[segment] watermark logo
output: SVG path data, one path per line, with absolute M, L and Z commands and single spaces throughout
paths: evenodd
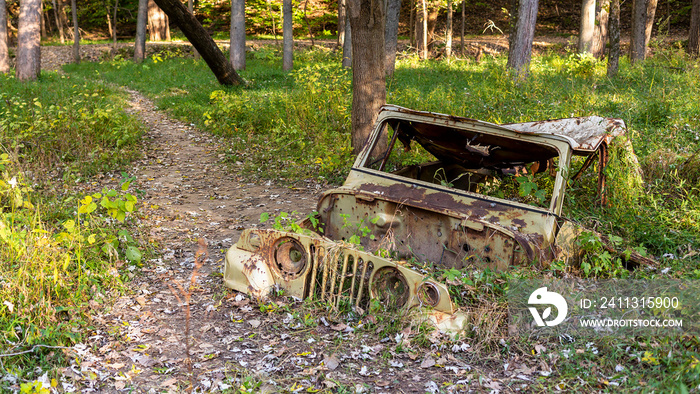
M 550 305 L 543 312 L 541 316 L 535 307 L 528 307 L 529 310 L 538 326 L 542 327 L 547 326 L 555 326 L 563 322 L 568 311 L 568 307 L 565 298 L 561 295 L 559 293 L 547 291 L 547 287 L 540 287 L 531 293 L 528 299 L 528 305 Z M 546 320 L 552 313 L 552 305 L 557 309 L 557 317 L 551 320 Z

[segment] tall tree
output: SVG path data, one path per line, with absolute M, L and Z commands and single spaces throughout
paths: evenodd
M 150 41 L 161 41 L 170 40 L 170 34 L 168 17 L 154 0 L 148 0 L 148 23 L 149 37 Z M 115 22 L 116 24 L 116 17 Z
M 445 53 L 448 58 L 452 56 L 453 20 L 453 0 L 447 0 L 447 11 L 446 32 Z
M 293 27 L 292 0 L 283 0 L 283 70 L 293 70 Z
M 385 5 L 383 0 L 347 0 L 349 20 L 352 32 L 353 57 L 352 61 L 353 77 L 353 98 L 351 118 L 352 128 L 352 147 L 354 153 L 358 153 L 362 148 L 370 134 L 380 108 L 386 101 L 385 70 L 385 41 L 384 37 L 385 29 Z M 387 143 L 386 138 L 381 138 L 374 152 L 382 152 L 386 149 Z
M 45 13 L 43 1 L 41 3 L 40 15 L 41 14 L 40 20 L 41 22 L 41 39 L 45 39 L 47 35 L 46 31 L 45 18 L 44 20 Z
M 658 0 L 647 0 L 646 4 L 647 8 L 646 12 L 645 31 L 645 42 L 647 46 L 651 41 L 651 37 L 655 16 Z
M 342 61 L 341 64 L 343 68 L 352 68 L 352 60 L 353 56 L 352 51 L 352 30 L 348 19 L 349 17 L 346 11 L 345 35 L 343 47 Z
M 399 20 L 401 4 L 401 0 L 387 0 L 386 15 L 385 40 L 386 60 L 385 58 L 386 74 L 388 76 L 392 76 L 394 72 L 397 48 Z
M 24 0 L 20 2 L 20 9 L 18 29 L 18 43 L 16 61 L 16 76 L 20 81 L 30 80 L 34 80 L 39 77 L 41 68 L 40 33 L 40 4 L 41 0 Z
M 590 53 L 593 44 L 595 25 L 595 18 L 596 0 L 582 0 L 579 37 L 578 42 L 578 49 L 579 53 Z
M 56 0 L 52 0 L 53 9 L 56 23 L 59 34 L 59 38 L 62 45 L 65 41 L 65 36 L 63 28 L 63 24 L 60 18 L 59 13 L 59 12 Z
M 207 32 L 198 21 L 185 7 L 180 0 L 154 0 L 158 5 L 180 29 L 190 42 L 200 54 L 214 74 L 221 85 L 238 85 L 245 84 L 243 80 L 236 72 Z
M 461 21 L 460 42 L 460 55 L 464 57 L 464 44 L 465 22 L 465 4 L 466 0 L 463 0 L 461 4 Z
M 591 49 L 591 53 L 597 58 L 602 59 L 606 53 L 606 44 L 608 40 L 608 24 L 610 4 L 610 0 L 598 0 L 596 6 L 596 12 L 593 42 Z
M 538 0 L 513 0 L 514 6 L 517 2 L 517 7 L 511 15 L 511 31 L 509 37 L 509 52 L 508 56 L 507 67 L 515 70 L 517 79 L 524 79 L 529 73 L 529 65 L 531 58 L 531 53 L 534 36 L 538 6 Z
M 346 0 L 338 0 L 338 39 L 337 44 L 339 48 L 343 48 L 345 37 L 345 26 L 347 18 L 346 15 Z
M 610 40 L 607 69 L 607 76 L 611 78 L 617 75 L 619 66 L 620 48 L 620 0 L 611 0 L 610 7 L 610 12 L 608 22 L 609 40 Z
M 74 63 L 79 64 L 81 59 L 80 56 L 80 36 L 78 20 L 77 13 L 77 0 L 71 0 L 72 16 L 73 23 L 74 29 L 74 34 L 73 55 Z
M 632 5 L 632 21 L 630 45 L 629 54 L 630 60 L 633 64 L 646 58 L 646 47 L 647 49 L 646 35 L 647 5 L 645 0 L 633 0 Z
M 420 9 L 417 10 L 416 25 L 417 46 L 418 54 L 421 59 L 428 59 L 428 16 L 426 0 L 420 0 Z
M 700 0 L 693 0 L 692 4 L 691 15 L 691 19 L 689 32 L 688 51 L 690 54 L 696 57 L 700 54 Z
M 134 55 L 134 62 L 141 63 L 145 59 L 146 47 L 146 32 L 148 13 L 148 0 L 139 0 L 138 7 L 137 21 L 135 42 Z
M 245 21 L 245 0 L 231 0 L 231 14 L 230 37 L 230 60 L 232 65 L 235 70 L 244 70 L 246 65 L 245 50 L 246 52 Z
M 9 56 L 7 25 L 6 0 L 0 0 L 0 73 L 9 73 L 10 69 Z

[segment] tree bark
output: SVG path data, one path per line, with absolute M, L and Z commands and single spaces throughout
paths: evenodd
M 647 8 L 646 13 L 647 15 L 645 23 L 645 42 L 648 47 L 651 40 L 651 36 L 652 32 L 658 0 L 647 0 Z
M 417 10 L 417 17 L 416 19 L 417 23 L 416 27 L 417 35 L 417 48 L 420 59 L 428 59 L 428 16 L 427 9 L 426 0 L 420 0 L 420 4 L 421 6 L 420 10 Z
M 608 24 L 610 4 L 610 0 L 598 0 L 596 7 L 596 17 L 593 41 L 593 44 L 591 48 L 591 52 L 596 58 L 601 59 L 606 55 L 606 43 L 608 40 Z
M 7 21 L 6 0 L 0 0 L 0 73 L 9 73 L 10 69 L 9 57 L 8 36 Z
M 59 33 L 59 37 L 61 44 L 65 43 L 65 36 L 63 28 L 63 25 L 60 20 L 58 8 L 56 0 L 52 0 L 53 9 L 57 27 Z
M 608 21 L 608 26 L 610 45 L 608 57 L 607 72 L 607 76 L 611 78 L 615 77 L 618 72 L 620 52 L 620 0 L 611 0 L 610 7 L 610 13 Z
M 245 53 L 246 49 L 245 22 L 245 0 L 231 0 L 231 14 L 230 37 L 230 51 L 229 56 L 231 64 L 235 70 L 244 70 L 246 65 Z
M 200 54 L 214 74 L 221 85 L 238 85 L 245 84 L 243 80 L 236 72 L 215 43 L 206 31 L 193 15 L 187 10 L 180 0 L 154 0 L 157 4 L 174 22 Z
M 188 0 L 188 6 L 187 8 L 189 12 L 193 15 L 194 15 L 194 7 L 193 0 Z M 194 54 L 194 58 L 199 60 L 200 56 L 196 49 L 193 48 Z M 274 30 L 274 17 L 273 19 L 273 32 Z M 275 36 L 275 41 L 276 39 L 276 34 Z M 269 4 L 269 0 L 268 1 L 268 6 Z
M 74 28 L 74 34 L 73 55 L 74 63 L 79 64 L 81 60 L 80 53 L 80 36 L 78 20 L 77 13 L 77 0 L 71 0 L 72 16 Z
M 700 0 L 693 0 L 692 5 L 690 26 L 689 33 L 688 49 L 688 53 L 697 58 L 700 54 Z
M 293 25 L 292 2 L 291 0 L 283 0 L 283 70 L 287 71 L 293 69 Z
M 462 11 L 460 38 L 460 52 L 461 56 L 464 56 L 464 50 L 465 46 L 464 44 L 465 22 L 465 4 L 466 0 L 463 0 L 461 6 L 461 13 Z
M 646 50 L 647 44 L 645 40 L 646 35 L 645 31 L 646 27 L 647 9 L 645 0 L 633 0 L 632 5 L 632 24 L 630 42 L 630 48 L 629 52 L 630 60 L 632 64 L 645 59 L 646 55 Z
M 109 36 L 112 37 L 113 33 L 112 24 L 110 14 L 110 8 L 105 1 L 106 0 L 102 0 L 102 4 L 106 11 L 106 16 Z
M 40 76 L 41 59 L 40 42 L 40 6 L 41 0 L 23 0 L 20 4 L 20 9 L 18 29 L 18 41 L 16 61 L 16 76 L 20 81 L 35 80 Z
M 386 15 L 385 40 L 386 59 L 385 57 L 386 75 L 390 78 L 393 74 L 395 69 L 395 65 L 397 46 L 399 21 L 401 4 L 401 0 L 387 0 Z
M 138 7 L 137 21 L 135 42 L 134 55 L 134 62 L 139 63 L 143 62 L 145 58 L 146 48 L 146 33 L 148 13 L 148 0 L 139 0 Z
M 445 54 L 447 58 L 451 57 L 452 53 L 452 41 L 453 19 L 453 4 L 452 0 L 447 0 L 447 16 L 446 25 Z
M 578 49 L 579 53 L 590 53 L 593 45 L 595 25 L 595 18 L 596 0 L 582 0 L 580 26 L 578 45 Z
M 154 0 L 148 0 L 148 23 L 149 37 L 150 41 L 163 41 L 169 39 L 169 30 L 168 21 L 166 15 Z
M 343 48 L 345 39 L 345 35 L 346 13 L 346 0 L 338 0 L 338 39 L 337 44 L 339 48 Z
M 353 53 L 352 52 L 352 30 L 349 21 L 349 17 L 346 11 L 345 36 L 343 48 L 343 55 L 341 65 L 344 68 L 351 68 L 352 66 Z M 347 1 L 346 6 L 347 8 Z
M 416 47 L 416 26 L 415 22 L 416 18 L 416 0 L 409 0 L 409 42 L 412 47 Z
M 531 52 L 534 35 L 538 5 L 538 0 L 519 0 L 518 8 L 516 12 L 512 14 L 514 30 L 510 32 L 509 43 L 509 51 L 507 65 L 508 68 L 515 70 L 516 74 L 516 79 L 525 79 L 529 73 L 529 65 L 531 58 Z
M 351 119 L 352 123 L 352 147 L 354 153 L 359 153 L 369 136 L 381 106 L 386 103 L 384 35 L 385 31 L 385 9 L 384 2 L 380 0 L 347 0 L 349 19 L 352 31 L 353 57 L 352 61 L 353 75 L 353 98 Z M 382 152 L 386 149 L 387 143 L 386 136 L 382 136 L 373 152 Z
M 40 4 L 41 8 L 40 11 L 41 15 L 40 19 L 41 25 L 41 38 L 44 39 L 45 39 L 47 34 L 46 31 L 46 26 L 44 17 L 45 13 L 43 2 L 43 0 Z

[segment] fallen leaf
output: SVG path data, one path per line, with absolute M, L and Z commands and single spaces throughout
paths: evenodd
M 122 380 L 119 380 L 115 382 L 115 389 L 117 390 L 121 390 L 125 388 L 126 384 L 126 382 Z
M 169 379 L 168 379 L 162 383 L 161 384 L 160 386 L 163 387 L 170 386 L 174 385 L 177 381 L 177 379 L 175 378 L 171 378 Z
M 249 320 L 248 322 L 252 327 L 253 328 L 258 328 L 261 324 L 262 323 L 258 320 Z
M 136 300 L 142 307 L 146 305 L 146 301 L 145 297 L 141 296 L 137 297 L 136 297 L 135 301 Z
M 435 365 L 436 363 L 434 359 L 432 357 L 428 356 L 423 361 L 420 366 L 422 368 L 429 368 Z
M 334 354 L 324 358 L 323 363 L 326 368 L 331 371 L 335 370 L 339 365 L 340 361 L 338 359 L 335 354 Z

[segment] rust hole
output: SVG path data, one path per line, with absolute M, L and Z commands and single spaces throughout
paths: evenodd
M 409 299 L 410 291 L 406 278 L 399 270 L 393 267 L 382 267 L 376 273 L 371 287 L 373 297 L 379 300 L 381 303 L 390 308 L 400 308 L 406 305 Z
M 307 264 L 307 255 L 303 245 L 295 239 L 288 237 L 284 237 L 275 241 L 273 248 L 274 259 L 276 268 L 288 279 L 295 279 L 303 272 Z

